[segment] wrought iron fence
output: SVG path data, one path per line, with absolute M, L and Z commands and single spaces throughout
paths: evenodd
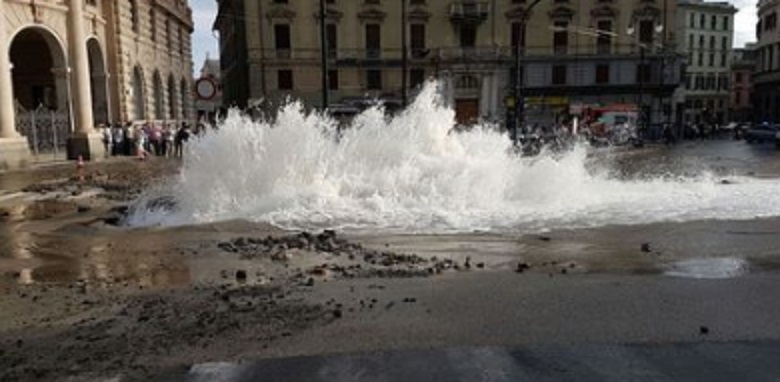
M 65 156 L 67 140 L 71 125 L 70 120 L 70 116 L 67 110 L 54 110 L 41 105 L 34 109 L 29 110 L 25 108 L 17 102 L 16 107 L 16 124 L 18 132 L 27 138 L 30 149 L 36 157 L 41 157 L 42 154 L 49 154 L 46 156 L 57 158 Z

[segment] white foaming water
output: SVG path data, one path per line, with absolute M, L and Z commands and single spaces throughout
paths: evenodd
M 429 83 L 411 106 L 395 118 L 387 119 L 380 108 L 368 109 L 337 137 L 335 122 L 316 114 L 305 114 L 299 104 L 293 102 L 280 110 L 275 121 L 253 122 L 233 111 L 216 131 L 190 142 L 180 174 L 168 184 L 148 193 L 137 202 L 128 222 L 132 225 L 178 225 L 238 219 L 268 222 L 282 227 L 303 229 L 328 228 L 363 230 L 392 230 L 402 232 L 463 232 L 477 230 L 537 232 L 551 229 L 703 219 L 747 219 L 780 215 L 780 203 L 774 202 L 780 193 L 780 181 L 739 178 L 735 184 L 723 185 L 707 173 L 695 178 L 639 180 L 625 181 L 585 169 L 586 149 L 579 146 L 563 156 L 544 155 L 529 160 L 511 153 L 508 137 L 485 125 L 463 133 L 454 133 L 454 111 L 441 104 L 435 84 Z M 149 207 L 149 201 L 161 197 L 173 198 L 174 209 Z

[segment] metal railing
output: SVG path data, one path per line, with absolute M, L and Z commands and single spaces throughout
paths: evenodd
M 520 47 L 524 59 L 545 58 L 554 57 L 558 59 L 591 57 L 597 56 L 626 59 L 639 56 L 644 48 L 647 59 L 674 54 L 670 50 L 659 47 L 643 47 L 639 44 L 593 44 L 573 44 L 562 46 L 545 45 Z M 506 46 L 493 45 L 487 46 L 462 47 L 458 46 L 442 47 L 417 47 L 409 50 L 409 60 L 466 60 L 470 61 L 489 60 L 512 60 L 514 53 L 512 47 Z M 403 58 L 402 49 L 375 49 L 354 48 L 350 49 L 329 49 L 328 58 L 334 60 L 399 60 Z M 262 53 L 265 60 L 296 61 L 319 60 L 321 56 L 321 50 L 316 48 L 303 48 L 299 49 L 267 49 Z
M 16 123 L 17 131 L 27 138 L 30 149 L 36 157 L 42 154 L 52 154 L 56 157 L 65 155 L 67 139 L 71 129 L 70 117 L 68 112 L 49 109 L 43 105 L 39 105 L 37 108 L 29 110 L 25 108 L 18 101 L 16 104 Z
M 449 13 L 451 19 L 484 19 L 488 17 L 490 10 L 490 4 L 486 1 L 468 1 L 462 0 L 450 4 Z

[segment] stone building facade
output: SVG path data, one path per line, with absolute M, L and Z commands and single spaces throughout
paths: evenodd
M 684 121 L 692 123 L 725 124 L 730 118 L 730 85 L 731 68 L 733 57 L 734 15 L 738 10 L 730 3 L 725 1 L 711 2 L 700 0 L 681 0 L 679 4 L 678 23 L 678 41 L 687 62 L 684 84 L 678 99 L 685 104 Z
M 519 43 L 522 53 L 521 86 L 529 117 L 549 119 L 576 106 L 644 103 L 652 109 L 656 119 L 671 117 L 670 96 L 679 83 L 679 62 L 675 53 L 674 27 L 676 0 L 543 0 L 529 12 L 530 1 L 504 0 L 407 0 L 406 23 L 409 93 L 426 78 L 434 77 L 441 80 L 448 100 L 454 105 L 459 120 L 466 121 L 479 118 L 498 121 L 505 120 L 513 85 L 514 49 Z M 299 98 L 313 106 L 320 106 L 322 88 L 320 29 L 318 1 L 286 0 L 262 0 L 254 1 L 218 0 L 219 13 L 213 27 L 220 34 L 222 75 L 226 106 L 244 106 L 261 102 L 271 105 L 288 96 Z M 329 102 L 332 109 L 358 104 L 372 98 L 382 98 L 390 105 L 397 105 L 403 98 L 403 15 L 401 1 L 379 0 L 327 0 L 326 21 L 329 69 L 326 82 L 330 90 Z M 523 19 L 528 20 L 523 31 Z
M 754 114 L 758 120 L 776 123 L 780 122 L 780 30 L 778 24 L 778 13 L 780 13 L 780 0 L 759 0 L 757 5 L 759 21 L 756 26 L 757 43 L 755 47 L 756 69 L 752 78 L 754 87 Z
M 101 124 L 157 120 L 178 121 L 192 119 L 192 80 L 191 35 L 193 28 L 191 10 L 185 0 L 1 0 L 0 8 L 0 71 L 0 168 L 18 167 L 25 163 L 30 150 L 35 144 L 27 131 L 20 131 L 20 111 L 44 108 L 67 118 L 66 134 L 68 158 L 98 159 L 103 146 L 94 128 Z
M 731 76 L 731 89 L 730 108 L 731 120 L 741 122 L 750 122 L 755 120 L 754 113 L 753 85 L 752 78 L 756 66 L 755 53 L 755 45 L 751 43 L 742 48 L 734 49 Z

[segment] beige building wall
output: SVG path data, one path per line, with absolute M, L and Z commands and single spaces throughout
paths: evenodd
M 117 79 L 114 85 L 118 89 L 119 99 L 119 119 L 123 121 L 138 121 L 143 119 L 158 120 L 192 120 L 194 111 L 193 107 L 192 76 L 193 68 L 191 38 L 193 27 L 191 11 L 185 0 L 135 0 L 137 24 L 134 28 L 133 1 L 112 1 L 112 16 L 117 19 L 115 40 Z M 134 70 L 140 71 L 143 84 L 142 95 L 135 94 L 134 83 Z M 136 97 L 143 99 L 143 111 L 138 109 Z M 159 98 L 156 93 L 156 84 L 159 77 Z
M 611 83 L 606 92 L 621 85 L 615 94 L 637 92 L 636 69 L 639 59 L 639 28 L 642 20 L 652 20 L 654 26 L 653 41 L 647 44 L 646 59 L 658 65 L 664 56 L 672 56 L 675 48 L 675 25 L 676 0 L 589 0 L 567 1 L 542 0 L 529 14 L 523 63 L 524 69 L 523 84 L 538 93 L 578 93 L 579 88 L 592 86 L 596 63 L 606 62 L 611 65 Z M 438 77 L 445 83 L 450 100 L 478 98 L 480 116 L 498 119 L 503 118 L 505 99 L 511 90 L 509 74 L 514 62 L 512 48 L 512 23 L 521 20 L 530 1 L 494 0 L 476 1 L 410 0 L 408 4 L 408 24 L 425 24 L 425 46 L 431 51 L 423 58 L 410 56 L 409 71 L 424 70 L 425 77 Z M 321 101 L 319 1 L 290 1 L 286 3 L 272 0 L 245 1 L 219 0 L 220 14 L 214 27 L 221 32 L 230 28 L 231 34 L 243 32 L 239 44 L 248 53 L 246 77 L 249 99 L 277 101 L 291 95 L 317 107 Z M 330 102 L 338 104 L 345 99 L 357 97 L 399 99 L 401 95 L 402 17 L 401 2 L 385 0 L 334 0 L 327 5 L 328 22 L 337 25 L 337 53 L 330 61 L 330 70 L 338 70 L 339 90 L 331 91 Z M 365 60 L 365 26 L 372 23 L 381 25 L 381 57 L 377 60 Z M 606 54 L 597 52 L 596 29 L 600 20 L 611 20 L 611 49 Z M 281 53 L 276 51 L 274 27 L 277 23 L 290 25 L 291 51 Z M 567 21 L 568 49 L 564 52 L 555 52 L 553 48 L 555 21 Z M 461 47 L 461 25 L 476 18 L 476 37 L 472 48 Z M 565 88 L 550 83 L 552 64 L 566 62 L 568 78 Z M 368 90 L 366 72 L 373 69 L 382 70 L 382 90 Z M 293 90 L 280 90 L 277 82 L 278 70 L 293 70 Z M 655 85 L 660 86 L 663 68 L 656 68 Z M 477 82 L 464 80 L 463 76 L 475 77 Z M 234 26 L 236 22 L 243 23 L 243 30 Z M 666 78 L 667 86 L 676 76 Z M 605 91 L 593 91 L 598 96 Z
M 79 0 L 84 2 L 84 34 L 88 42 L 96 45 L 96 51 L 103 63 L 101 73 L 90 73 L 90 77 L 106 79 L 105 94 L 91 97 L 96 104 L 105 101 L 106 116 L 95 116 L 95 123 L 133 121 L 134 108 L 132 74 L 133 68 L 139 67 L 144 75 L 144 101 L 147 106 L 145 118 L 155 117 L 153 80 L 154 73 L 159 73 L 162 80 L 161 92 L 166 98 L 163 103 L 162 119 L 177 120 L 188 120 L 192 118 L 192 80 L 191 35 L 193 27 L 191 11 L 185 0 Z M 75 43 L 68 29 L 68 19 L 70 0 L 41 0 L 35 1 L 1 0 L 0 6 L 5 22 L 1 25 L 5 28 L 9 50 L 19 32 L 34 30 L 44 37 L 54 57 L 53 74 L 58 79 L 57 92 L 58 108 L 71 109 L 69 93 L 75 88 L 73 50 Z M 152 41 L 150 12 L 153 7 L 156 14 L 157 42 Z M 175 94 L 173 105 L 168 99 L 168 78 L 173 78 Z M 133 3 L 138 7 L 138 29 L 134 31 L 131 10 Z M 168 45 L 166 31 L 170 31 L 172 45 Z M 90 61 L 93 54 L 90 50 Z

